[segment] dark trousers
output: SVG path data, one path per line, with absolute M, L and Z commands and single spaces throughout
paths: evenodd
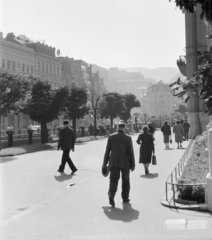
M 123 169 L 111 168 L 110 171 L 110 181 L 108 195 L 113 198 L 114 198 L 117 190 L 119 178 L 120 178 L 120 172 L 122 175 L 122 193 L 121 193 L 123 201 L 128 199 L 129 198 L 130 184 L 130 170 Z
M 70 149 L 66 150 L 63 150 L 62 160 L 61 161 L 61 165 L 59 166 L 59 170 L 62 171 L 64 171 L 66 163 L 68 163 L 69 166 L 72 171 L 78 170 L 77 169 L 73 163 L 69 155 L 70 151 Z
M 188 132 L 190 131 L 184 131 L 185 139 L 188 140 Z

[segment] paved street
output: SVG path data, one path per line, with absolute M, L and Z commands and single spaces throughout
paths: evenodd
M 138 163 L 139 153 L 139 147 L 136 143 L 137 135 L 132 136 L 133 140 L 136 162 L 136 169 L 131 174 L 131 181 L 130 204 L 122 204 L 120 185 L 115 199 L 116 205 L 115 209 L 109 206 L 107 195 L 109 180 L 101 175 L 101 168 L 107 139 L 77 144 L 75 151 L 71 156 L 78 169 L 75 175 L 70 175 L 70 169 L 66 165 L 65 174 L 60 175 L 57 171 L 61 158 L 62 152 L 55 149 L 0 159 L 1 182 L 1 218 L 1 240 L 68 240 L 101 239 L 108 240 L 167 239 L 212 240 L 212 214 L 200 212 L 170 209 L 161 205 L 161 200 L 165 194 L 165 180 L 180 159 L 183 153 L 184 149 L 176 149 L 176 143 L 171 144 L 172 150 L 164 150 L 162 134 L 159 130 L 156 134 L 156 151 L 158 166 L 150 166 L 150 175 L 146 176 L 142 165 Z M 209 228 L 203 229 L 196 223 L 196 229 L 164 229 L 165 220 L 186 220 L 206 220 L 209 224 Z M 182 146 L 187 147 L 188 142 L 184 142 Z

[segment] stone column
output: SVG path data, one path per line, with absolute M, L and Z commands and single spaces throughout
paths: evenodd
M 209 167 L 209 172 L 206 177 L 207 181 L 207 192 L 206 197 L 207 197 L 206 201 L 208 205 L 208 210 L 212 212 L 212 115 L 210 115 L 210 121 L 208 125 L 207 124 L 207 129 L 208 135 L 207 133 L 208 140 L 207 145 L 208 151 Z
M 193 74 L 197 71 L 197 51 L 204 52 L 202 51 L 207 50 L 207 44 L 205 38 L 206 33 L 207 35 L 206 27 L 203 20 L 200 19 L 200 17 L 201 9 L 197 9 L 197 11 L 193 13 L 185 13 L 185 18 L 186 40 L 186 76 L 188 80 L 192 78 Z M 200 114 L 199 114 L 201 110 L 201 105 L 199 100 L 197 97 L 193 97 L 189 99 L 187 107 L 188 109 L 187 113 L 188 119 L 188 121 L 191 125 L 189 133 L 189 137 L 200 134 L 202 130 L 201 127 Z

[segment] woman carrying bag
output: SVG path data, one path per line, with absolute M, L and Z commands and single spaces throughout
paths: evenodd
M 148 129 L 149 130 L 147 125 L 144 125 L 142 131 L 143 129 L 143 133 L 139 135 L 137 140 L 137 144 L 141 145 L 140 148 L 140 154 L 139 163 L 143 163 L 145 171 L 145 174 L 148 174 L 149 172 L 149 164 L 151 163 L 152 155 L 153 154 L 155 154 L 154 141 L 152 134 L 148 133 Z

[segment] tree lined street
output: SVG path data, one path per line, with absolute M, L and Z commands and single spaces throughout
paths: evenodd
M 17 240 L 34 239 L 59 239 L 63 240 L 72 239 L 168 239 L 211 239 L 212 215 L 206 212 L 200 212 L 170 209 L 161 205 L 161 201 L 165 194 L 165 181 L 182 156 L 184 149 L 176 149 L 176 143 L 171 144 L 171 150 L 164 150 L 162 133 L 157 130 L 155 144 L 158 166 L 150 166 L 150 175 L 145 175 L 143 165 L 138 164 L 139 147 L 136 143 L 137 135 L 132 136 L 136 162 L 136 169 L 131 174 L 131 181 L 130 204 L 122 204 L 120 183 L 115 199 L 116 207 L 112 209 L 109 204 L 107 195 L 109 179 L 102 176 L 101 168 L 107 139 L 76 144 L 75 152 L 70 154 L 79 171 L 70 176 L 71 170 L 66 166 L 65 173 L 61 175 L 57 171 L 62 152 L 55 149 L 6 158 L 1 158 L 0 167 L 2 177 L 1 188 L 2 215 L 1 232 L 3 240 L 13 239 Z M 169 219 L 174 220 L 184 219 L 191 220 L 205 220 L 210 224 L 208 229 L 191 229 L 164 229 L 164 222 Z M 183 142 L 183 147 L 187 147 L 189 142 Z

